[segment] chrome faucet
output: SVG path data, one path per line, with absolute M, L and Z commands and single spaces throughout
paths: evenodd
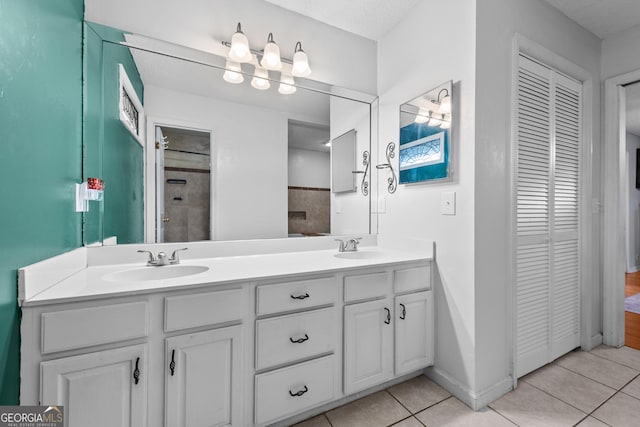
M 170 259 L 165 252 L 159 252 L 155 257 L 153 252 L 144 250 L 138 250 L 139 253 L 148 253 L 149 257 L 147 262 L 147 266 L 161 266 L 179 264 L 180 260 L 178 254 L 181 251 L 188 250 L 188 248 L 181 248 L 173 251 Z
M 345 240 L 339 239 L 334 239 L 339 242 L 340 242 L 339 247 L 339 252 L 350 252 L 357 251 L 358 249 L 358 245 L 362 237 L 356 237 L 358 238 L 353 238 Z

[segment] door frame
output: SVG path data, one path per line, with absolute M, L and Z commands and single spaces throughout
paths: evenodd
M 155 161 L 155 126 L 177 128 L 209 133 L 210 137 L 210 217 L 209 221 L 210 227 L 210 234 L 209 239 L 214 241 L 215 235 L 215 214 L 216 198 L 217 192 L 215 188 L 216 181 L 215 176 L 215 168 L 217 156 L 213 129 L 208 125 L 171 118 L 166 118 L 155 116 L 147 116 L 146 121 L 146 137 L 144 169 L 144 192 L 145 196 L 144 211 L 144 239 L 145 243 L 156 243 L 156 184 Z
M 604 189 L 603 242 L 603 340 L 605 344 L 616 347 L 623 347 L 625 330 L 624 319 L 624 273 L 626 269 L 625 226 L 626 215 L 624 207 L 626 199 L 623 187 L 626 177 L 625 159 L 626 155 L 625 128 L 625 92 L 624 85 L 640 80 L 640 70 L 637 70 L 606 79 L 604 86 L 604 114 L 603 153 L 604 166 L 603 171 Z
M 515 287 L 517 268 L 516 263 L 517 235 L 515 231 L 517 219 L 516 204 L 517 200 L 516 169 L 517 154 L 516 137 L 516 121 L 518 56 L 523 54 L 582 83 L 582 117 L 581 132 L 583 143 L 580 148 L 580 203 L 579 222 L 580 286 L 580 344 L 582 349 L 589 350 L 602 342 L 602 336 L 599 331 L 594 331 L 592 320 L 594 314 L 593 303 L 596 291 L 597 264 L 593 259 L 593 220 L 592 215 L 593 177 L 593 132 L 591 128 L 593 121 L 593 76 L 587 70 L 517 32 L 512 41 L 511 112 L 510 122 L 511 138 L 509 146 L 509 161 L 507 166 L 509 179 L 509 243 L 509 269 L 508 273 L 512 286 L 507 286 L 510 316 L 511 320 L 509 337 L 511 350 L 511 373 L 514 389 L 517 384 L 517 304 Z

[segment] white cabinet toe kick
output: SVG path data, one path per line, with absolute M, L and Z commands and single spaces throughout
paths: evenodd
M 21 405 L 63 405 L 66 427 L 102 426 L 170 427 L 215 425 L 237 427 L 283 425 L 357 396 L 434 364 L 434 316 L 431 259 L 283 277 L 172 290 L 159 290 L 142 294 L 24 306 L 22 320 Z

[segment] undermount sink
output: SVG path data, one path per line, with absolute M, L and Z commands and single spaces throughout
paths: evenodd
M 173 266 L 145 267 L 121 271 L 108 274 L 103 277 L 104 281 L 119 282 L 133 282 L 159 280 L 184 277 L 202 273 L 208 271 L 210 268 L 203 266 L 181 265 L 175 265 Z
M 367 259 L 371 259 L 383 257 L 383 255 L 381 252 L 371 251 L 355 251 L 351 252 L 341 252 L 334 254 L 334 257 L 346 259 L 358 260 Z

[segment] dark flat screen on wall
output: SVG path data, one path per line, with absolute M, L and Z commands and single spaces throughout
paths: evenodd
M 636 152 L 636 189 L 640 189 L 640 149 L 637 149 Z

